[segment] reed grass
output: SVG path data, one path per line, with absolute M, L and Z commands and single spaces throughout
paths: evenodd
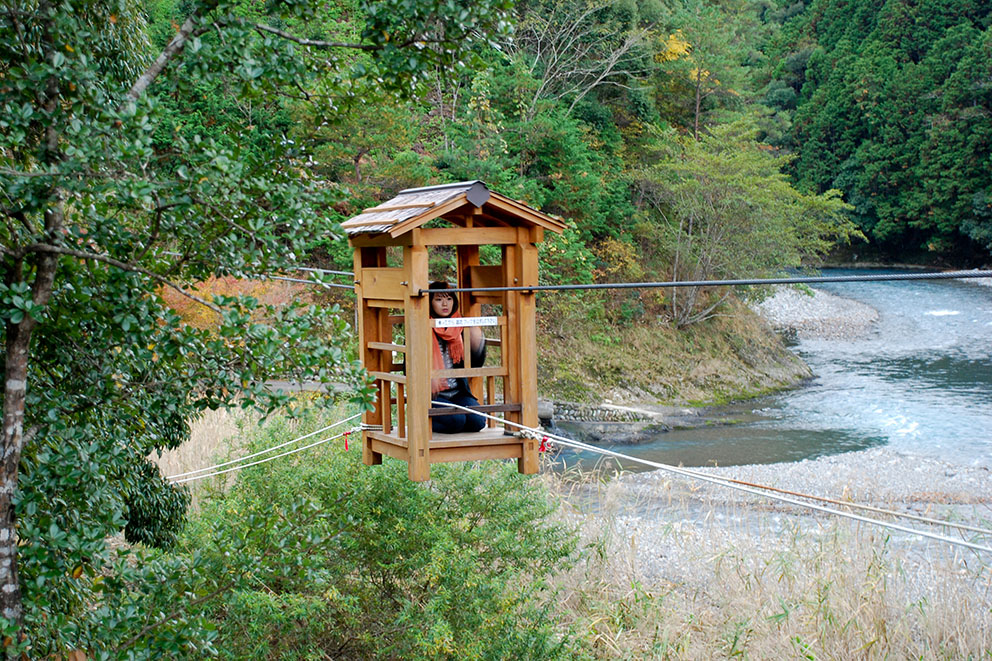
M 558 574 L 556 588 L 561 600 L 557 612 L 563 623 L 587 640 L 596 657 L 606 659 L 708 659 L 712 658 L 797 659 L 992 659 L 992 572 L 987 558 L 940 544 L 893 537 L 875 527 L 759 505 L 712 500 L 703 489 L 663 480 L 650 492 L 619 481 L 573 471 L 565 474 L 545 473 L 543 478 L 565 504 L 563 515 L 578 526 L 585 551 L 578 563 Z
M 215 411 L 207 411 L 191 424 L 190 439 L 177 448 L 163 452 L 160 456 L 153 456 L 163 475 L 168 476 L 187 472 L 212 465 L 228 454 L 231 449 L 230 444 L 239 433 L 246 414 L 241 411 L 233 411 L 220 409 Z

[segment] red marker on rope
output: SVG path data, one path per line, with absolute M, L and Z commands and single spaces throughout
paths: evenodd
M 547 451 L 547 446 L 546 444 L 548 440 L 548 436 L 543 436 L 541 440 L 541 444 L 539 448 L 539 452 L 543 452 L 542 453 Z
M 348 438 L 351 431 L 349 430 L 344 433 L 344 447 L 345 451 L 348 451 L 349 447 L 348 442 Z

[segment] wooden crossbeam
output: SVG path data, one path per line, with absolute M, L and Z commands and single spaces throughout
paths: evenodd
M 522 408 L 520 404 L 511 404 L 485 405 L 466 407 L 478 412 L 488 414 L 502 412 L 520 412 Z M 466 413 L 460 409 L 441 407 L 429 408 L 429 417 L 440 417 Z

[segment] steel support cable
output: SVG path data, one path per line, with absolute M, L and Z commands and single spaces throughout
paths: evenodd
M 310 272 L 344 276 L 355 277 L 353 272 L 323 269 L 307 267 L 292 267 L 292 270 L 296 270 Z
M 336 283 L 326 283 L 318 281 L 295 278 L 285 276 L 281 276 L 262 274 L 264 275 L 258 276 L 266 279 L 286 281 L 300 283 L 320 286 L 324 288 L 341 288 L 353 291 L 355 286 Z
M 510 292 L 563 291 L 666 288 L 715 286 L 754 286 L 778 284 L 808 284 L 931 280 L 992 278 L 992 271 L 956 271 L 900 274 L 841 276 L 818 276 L 744 279 L 608 283 L 491 287 L 473 287 L 450 288 L 446 290 L 453 293 L 466 292 Z M 331 287 L 346 289 L 353 289 L 352 285 L 319 282 L 310 280 L 295 279 L 282 276 L 262 275 L 268 278 L 321 286 L 326 288 Z M 348 272 L 297 267 L 296 270 L 328 273 L 354 276 Z M 423 295 L 430 290 L 419 289 L 418 295 Z
M 833 504 L 845 507 L 863 510 L 905 519 L 917 521 L 939 526 L 977 533 L 987 536 L 992 537 L 992 530 L 944 520 L 936 519 L 908 513 L 903 513 L 863 504 L 844 501 L 779 488 L 730 478 L 722 478 L 729 482 L 809 499 Z
M 276 459 L 294 454 L 340 438 L 354 431 L 358 431 L 358 428 L 322 439 L 304 446 L 283 452 L 276 455 L 245 464 L 238 465 L 224 470 L 202 475 L 197 475 L 178 480 L 174 480 L 171 484 L 179 484 L 220 475 L 265 463 Z
M 777 278 L 643 282 L 521 286 L 495 287 L 476 287 L 450 288 L 445 291 L 452 293 L 462 292 L 563 291 L 608 289 L 633 289 L 717 286 L 738 286 L 784 284 L 803 284 L 921 280 L 992 278 L 992 271 L 955 271 L 899 274 L 836 276 L 781 277 Z M 419 295 L 428 294 L 428 289 L 420 289 Z
M 861 522 L 944 542 L 978 551 L 992 554 L 992 547 L 972 543 L 968 541 L 879 520 L 796 500 L 788 497 L 766 492 L 759 489 L 732 483 L 723 478 L 643 459 L 576 441 L 551 433 L 535 429 L 448 402 L 432 401 L 432 405 L 450 407 L 479 415 L 547 438 L 559 444 L 649 466 L 687 477 L 809 509 Z
M 174 475 L 169 476 L 165 479 L 171 480 L 175 480 L 199 473 L 210 471 L 244 461 L 261 455 L 266 454 L 322 433 L 358 418 L 363 414 L 359 413 L 299 437 L 272 447 L 264 449 L 248 455 L 214 465 Z

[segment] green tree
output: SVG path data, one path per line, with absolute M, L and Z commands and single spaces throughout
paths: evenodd
M 408 92 L 435 66 L 457 67 L 465 49 L 503 29 L 506 0 L 474 3 L 470 11 L 456 2 L 393 0 L 360 5 L 355 40 L 336 40 L 321 27 L 318 4 L 291 2 L 270 5 L 191 1 L 175 35 L 161 51 L 151 48 L 143 15 L 134 3 L 9 0 L 0 11 L 0 256 L 4 354 L 3 453 L 0 463 L 0 609 L 10 657 L 30 648 L 32 655 L 63 654 L 77 645 L 107 646 L 124 628 L 91 626 L 83 636 L 72 621 L 117 604 L 116 623 L 157 606 L 112 591 L 129 589 L 127 581 L 101 578 L 112 568 L 105 537 L 124 527 L 133 540 L 165 544 L 174 538 L 186 497 L 163 482 L 144 457 L 154 450 L 177 445 L 187 436 L 189 419 L 204 409 L 242 404 L 270 411 L 288 404 L 287 395 L 263 388 L 266 378 L 293 376 L 350 382 L 359 401 L 368 399 L 360 368 L 346 359 L 349 333 L 334 311 L 294 304 L 267 309 L 249 297 L 202 299 L 189 292 L 189 285 L 210 275 L 245 277 L 274 272 L 298 262 L 309 237 L 331 229 L 323 210 L 331 200 L 326 184 L 306 175 L 307 151 L 284 134 L 268 133 L 261 142 L 233 121 L 214 135 L 182 123 L 168 100 L 185 99 L 187 107 L 207 90 L 219 90 L 245 104 L 302 96 L 318 77 L 347 82 L 365 76 L 392 90 Z M 175 289 L 216 313 L 219 327 L 210 333 L 186 327 L 156 293 L 163 287 Z M 27 631 L 52 636 L 50 648 L 32 647 Z M 314 112 L 334 112 L 324 96 L 313 103 Z
M 747 31 L 750 23 L 746 16 L 750 9 L 743 3 L 730 3 L 726 9 L 721 4 L 697 0 L 683 0 L 676 3 L 667 21 L 674 31 L 669 39 L 671 43 L 684 43 L 684 55 L 663 59 L 661 68 L 665 75 L 679 77 L 690 91 L 691 97 L 688 101 L 692 120 L 693 137 L 699 138 L 701 128 L 705 129 L 704 114 L 712 107 L 733 105 L 740 99 L 745 81 L 744 62 L 748 49 Z
M 787 161 L 753 139 L 757 131 L 748 121 L 712 128 L 712 134 L 697 141 L 659 135 L 659 147 L 669 150 L 656 164 L 634 173 L 646 197 L 656 208 L 657 225 L 668 256 L 673 280 L 686 281 L 759 277 L 775 274 L 786 268 L 800 266 L 804 258 L 825 252 L 837 241 L 860 235 L 844 213 L 848 209 L 835 190 L 817 196 L 802 194 L 791 186 L 781 168 Z M 711 317 L 730 293 L 726 288 L 714 290 L 698 287 L 675 289 L 668 299 L 673 322 L 680 328 Z
M 863 0 L 843 4 L 834 0 L 816 0 L 785 29 L 790 36 L 784 52 L 810 52 L 805 69 L 776 72 L 776 80 L 800 90 L 791 141 L 799 156 L 790 167 L 800 188 L 822 192 L 836 187 L 854 207 L 852 218 L 889 255 L 906 259 L 949 258 L 962 262 L 983 260 L 988 258 L 986 197 L 989 186 L 987 159 L 992 122 L 988 93 L 988 3 L 966 0 L 960 2 L 891 0 L 881 3 Z

